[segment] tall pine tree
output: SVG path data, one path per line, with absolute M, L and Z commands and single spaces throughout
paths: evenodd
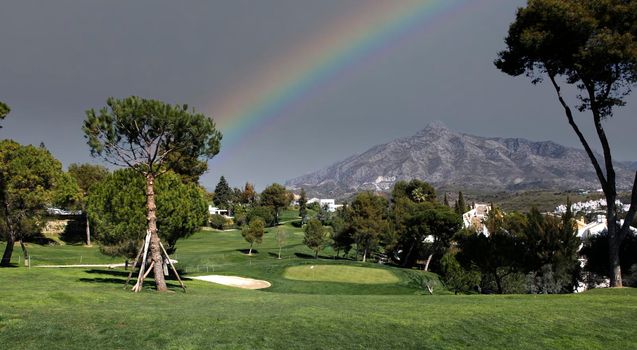
M 219 181 L 215 188 L 214 195 L 214 202 L 217 207 L 224 209 L 229 209 L 232 199 L 234 195 L 233 191 L 228 184 L 224 176 L 221 176 Z

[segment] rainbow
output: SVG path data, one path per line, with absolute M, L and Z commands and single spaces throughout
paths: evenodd
M 370 64 L 402 44 L 415 40 L 421 40 L 422 34 L 432 30 L 437 24 L 444 23 L 456 12 L 481 1 L 473 0 L 365 0 L 361 8 L 356 8 L 356 13 L 345 15 L 331 23 L 325 24 L 325 29 L 300 45 L 294 46 L 290 52 L 285 52 L 261 68 L 261 72 L 217 101 L 218 105 L 206 108 L 215 119 L 224 136 L 221 156 L 240 145 L 242 139 L 248 135 L 258 134 L 262 130 L 272 126 L 273 122 L 283 117 L 295 107 L 332 86 L 350 72 Z

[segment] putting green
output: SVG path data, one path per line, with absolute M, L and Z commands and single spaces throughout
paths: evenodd
M 313 281 L 349 283 L 368 284 L 384 284 L 397 283 L 401 280 L 390 271 L 383 269 L 350 266 L 334 265 L 305 265 L 301 266 L 295 266 L 286 268 L 283 277 L 290 280 Z

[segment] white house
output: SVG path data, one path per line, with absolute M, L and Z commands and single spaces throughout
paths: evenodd
M 342 205 L 338 205 L 336 204 L 334 199 L 326 199 L 312 198 L 306 202 L 308 203 L 306 204 L 318 203 L 321 208 L 327 208 L 327 211 L 331 212 L 335 212 L 338 208 L 342 207 Z
M 476 230 L 476 232 L 482 233 L 486 236 L 488 236 L 489 232 L 487 228 L 484 224 L 484 221 L 491 208 L 489 204 L 482 204 L 476 203 L 469 211 L 463 214 L 463 227 L 468 229 L 472 228 Z
M 210 215 L 218 215 L 227 216 L 228 212 L 228 210 L 217 208 L 219 207 L 214 207 L 211 205 L 209 205 L 208 210 Z

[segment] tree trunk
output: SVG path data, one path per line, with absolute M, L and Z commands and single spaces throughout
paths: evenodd
M 417 239 L 418 238 L 414 238 L 414 241 L 413 241 L 407 254 L 404 258 L 404 260 L 402 264 L 402 267 L 407 267 L 408 263 L 409 263 L 409 259 L 412 253 L 416 243 Z
M 609 274 L 610 278 L 610 287 L 623 287 L 620 260 L 619 254 L 621 242 L 617 228 L 617 221 L 615 213 L 615 208 L 614 197 L 612 204 L 607 197 L 607 219 L 608 241 L 608 248 L 610 268 Z
M 281 248 L 282 250 L 281 246 L 279 246 L 278 259 L 281 259 Z
M 90 247 L 91 245 L 90 225 L 88 215 L 85 211 L 86 219 L 86 245 Z
M 23 240 L 19 240 L 20 245 L 22 249 L 24 257 L 24 265 L 28 267 L 30 267 L 30 260 L 29 256 L 28 251 L 25 244 L 24 244 Z
M 595 128 L 601 145 L 603 150 L 603 157 L 606 173 L 605 175 L 600 164 L 583 134 L 580 130 L 576 123 L 570 108 L 561 95 L 560 88 L 555 79 L 555 73 L 549 72 L 549 77 L 557 93 L 558 99 L 563 107 L 569 123 L 577 135 L 587 154 L 595 170 L 605 196 L 607 201 L 607 220 L 609 248 L 610 280 L 611 287 L 622 287 L 621 269 L 619 261 L 619 247 L 623 239 L 624 231 L 617 231 L 617 220 L 615 208 L 616 190 L 616 181 L 611 152 L 609 143 L 602 124 L 602 118 L 595 97 L 595 87 L 590 84 L 585 84 L 590 100 L 590 106 L 593 116 Z M 633 195 L 631 198 L 631 207 L 633 207 L 635 200 L 635 183 L 633 186 Z
M 7 201 L 4 199 L 3 204 L 5 215 L 5 219 L 7 226 L 8 231 L 7 244 L 1 261 L 0 266 L 7 267 L 11 266 L 10 263 L 15 242 L 15 237 L 16 237 L 10 217 L 9 205 Z M 4 197 L 6 200 L 6 193 Z
M 154 187 L 154 175 L 150 173 L 146 175 L 147 215 L 149 233 L 151 234 L 150 245 L 151 258 L 154 263 L 154 275 L 157 291 L 164 292 L 162 291 L 167 291 L 167 286 L 164 278 L 163 269 L 163 260 L 160 245 L 160 239 L 157 232 L 156 217 L 156 209 Z
M 249 254 L 247 255 L 251 256 L 252 255 L 252 251 L 253 243 L 251 243 L 250 246 L 249 250 Z
M 428 271 L 428 268 L 433 255 L 434 254 L 430 254 L 426 262 L 426 264 L 424 270 L 424 271 Z
M 497 272 L 494 272 L 494 278 L 496 283 L 497 289 L 498 294 L 503 294 L 502 281 L 501 282 L 502 277 L 497 274 Z
M 363 259 L 362 262 L 366 262 L 367 251 L 367 247 L 366 249 L 365 247 L 363 255 Z
M 318 259 L 318 251 L 319 250 L 315 251 L 315 259 Z
M 9 233 L 7 241 L 7 245 L 6 245 L 2 259 L 0 263 L 0 266 L 5 267 L 9 267 L 12 254 L 14 248 L 15 240 L 13 233 Z

